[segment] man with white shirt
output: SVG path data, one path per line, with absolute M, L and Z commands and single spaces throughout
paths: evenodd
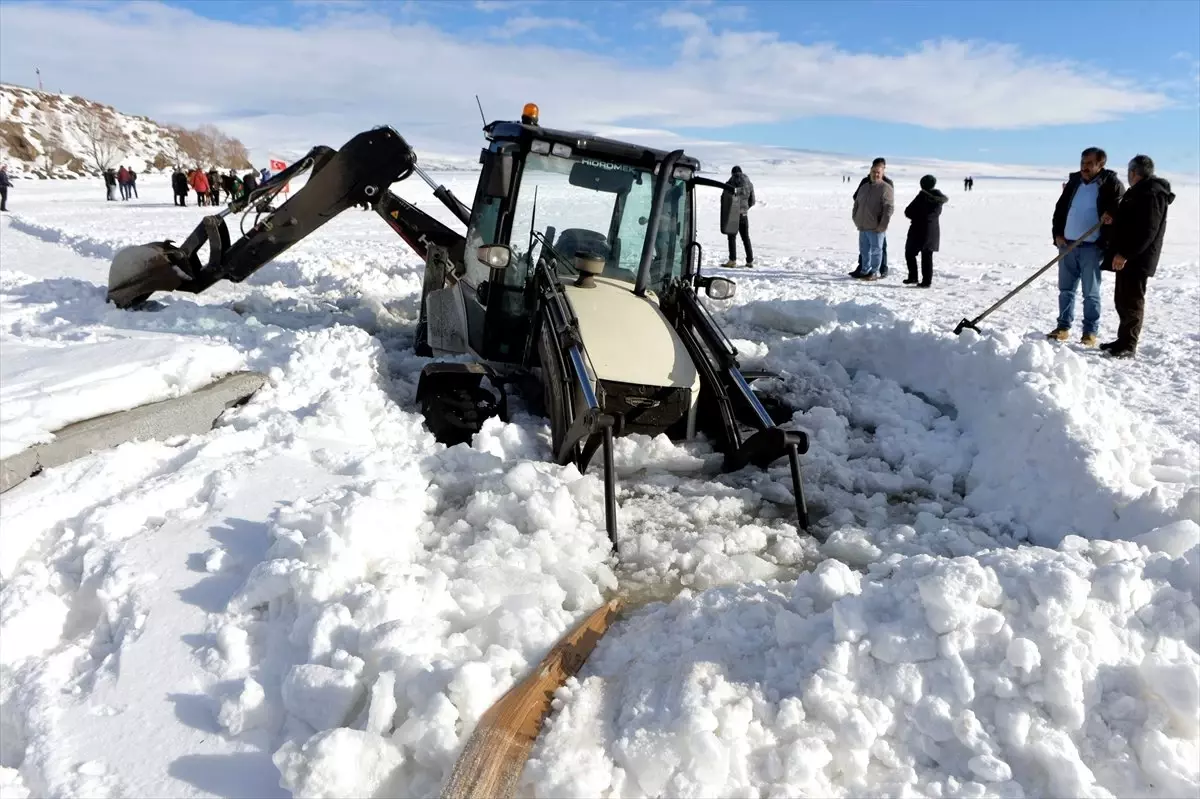
M 1070 174 L 1054 210 L 1052 222 L 1052 234 L 1054 242 L 1060 251 L 1079 241 L 1078 245 L 1061 259 L 1058 266 L 1059 312 L 1056 329 L 1047 335 L 1049 339 L 1063 341 L 1067 339 L 1074 319 L 1076 290 L 1082 285 L 1083 301 L 1082 345 L 1096 347 L 1101 311 L 1101 269 L 1109 239 L 1105 225 L 1095 232 L 1087 233 L 1101 220 L 1110 225 L 1125 189 L 1115 171 L 1105 168 L 1106 154 L 1101 148 L 1091 147 L 1082 151 L 1079 171 Z

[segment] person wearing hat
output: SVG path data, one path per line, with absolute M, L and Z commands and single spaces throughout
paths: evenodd
M 948 202 L 948 197 L 936 187 L 936 177 L 926 174 L 920 180 L 920 191 L 905 209 L 905 216 L 911 220 L 905 244 L 905 257 L 909 275 L 903 282 L 908 285 L 917 284 L 923 288 L 931 287 L 933 264 L 932 253 L 938 251 L 940 244 L 940 215 L 944 204 Z M 921 256 L 921 276 L 918 284 L 917 254 Z
M 729 257 L 726 268 L 734 268 L 737 263 L 737 252 L 736 248 L 737 238 L 740 236 L 745 252 L 747 268 L 753 268 L 754 257 L 750 239 L 747 214 L 750 208 L 754 206 L 756 201 L 753 183 L 743 172 L 740 166 L 732 166 L 730 178 L 726 181 L 726 193 L 731 195 L 728 200 L 736 204 L 739 215 L 739 222 L 736 234 L 727 232 Z

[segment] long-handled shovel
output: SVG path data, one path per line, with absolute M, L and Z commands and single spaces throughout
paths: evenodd
M 1064 249 L 1052 260 L 978 316 L 971 320 L 964 318 L 959 322 L 954 331 L 957 336 L 967 327 L 981 333 L 977 324 L 1039 277 L 1058 262 L 1104 224 L 1103 219 L 1096 224 L 1069 246 Z

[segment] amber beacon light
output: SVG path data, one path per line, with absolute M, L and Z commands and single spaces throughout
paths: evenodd
M 528 124 L 537 125 L 539 118 L 539 109 L 537 105 L 533 103 L 526 103 L 523 108 L 521 120 L 523 124 Z

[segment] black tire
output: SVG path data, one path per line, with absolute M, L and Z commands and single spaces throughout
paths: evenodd
M 472 438 L 480 429 L 484 420 L 490 416 L 495 405 L 495 398 L 482 387 L 468 388 L 456 386 L 427 394 L 422 400 L 421 408 L 427 426 L 439 442 L 451 446 L 461 443 L 470 443 Z

